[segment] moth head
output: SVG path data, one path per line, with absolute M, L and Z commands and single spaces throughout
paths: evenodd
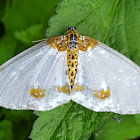
M 72 26 L 68 28 L 69 31 L 73 31 L 78 29 L 77 28 L 73 26 Z

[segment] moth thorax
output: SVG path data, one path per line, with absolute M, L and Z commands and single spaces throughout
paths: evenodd
M 72 33 L 71 35 L 70 33 L 70 41 L 77 41 L 77 37 L 76 34 Z
M 70 39 L 69 48 L 77 48 L 79 46 L 77 45 L 78 43 L 76 34 L 72 33 L 71 35 L 70 33 Z
M 77 49 L 78 47 L 78 43 L 76 42 L 70 42 L 68 47 L 72 49 Z
M 77 48 L 78 48 L 78 42 L 76 41 L 72 41 L 74 40 L 70 41 L 69 46 L 69 48 L 74 48 L 72 49 Z

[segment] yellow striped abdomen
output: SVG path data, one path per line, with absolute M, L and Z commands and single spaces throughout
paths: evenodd
M 72 90 L 74 83 L 77 71 L 78 61 L 78 49 L 74 49 L 68 48 L 67 51 L 67 62 L 68 74 L 69 80 L 71 87 Z

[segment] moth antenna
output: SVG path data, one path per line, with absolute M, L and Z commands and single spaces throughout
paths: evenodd
M 38 40 L 32 41 L 33 43 L 43 41 L 47 40 L 45 39 L 40 39 L 42 40 Z
M 79 32 L 79 31 L 76 30 L 79 35 L 81 35 Z
M 69 31 L 68 29 L 68 31 L 63 34 L 66 35 Z

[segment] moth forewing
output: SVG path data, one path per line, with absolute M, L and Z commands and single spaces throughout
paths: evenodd
M 67 32 L 65 35 L 49 38 L 14 57 L 0 67 L 0 106 L 13 109 L 22 109 L 41 110 L 43 111 L 52 109 L 58 106 L 68 102 L 72 100 L 81 105 L 85 107 L 94 111 L 99 111 L 103 112 L 106 111 L 113 112 L 121 114 L 131 114 L 140 113 L 140 67 L 130 60 L 121 54 L 102 43 L 90 37 L 82 36 L 78 33 L 76 28 L 72 26 L 73 27 L 69 27 Z

